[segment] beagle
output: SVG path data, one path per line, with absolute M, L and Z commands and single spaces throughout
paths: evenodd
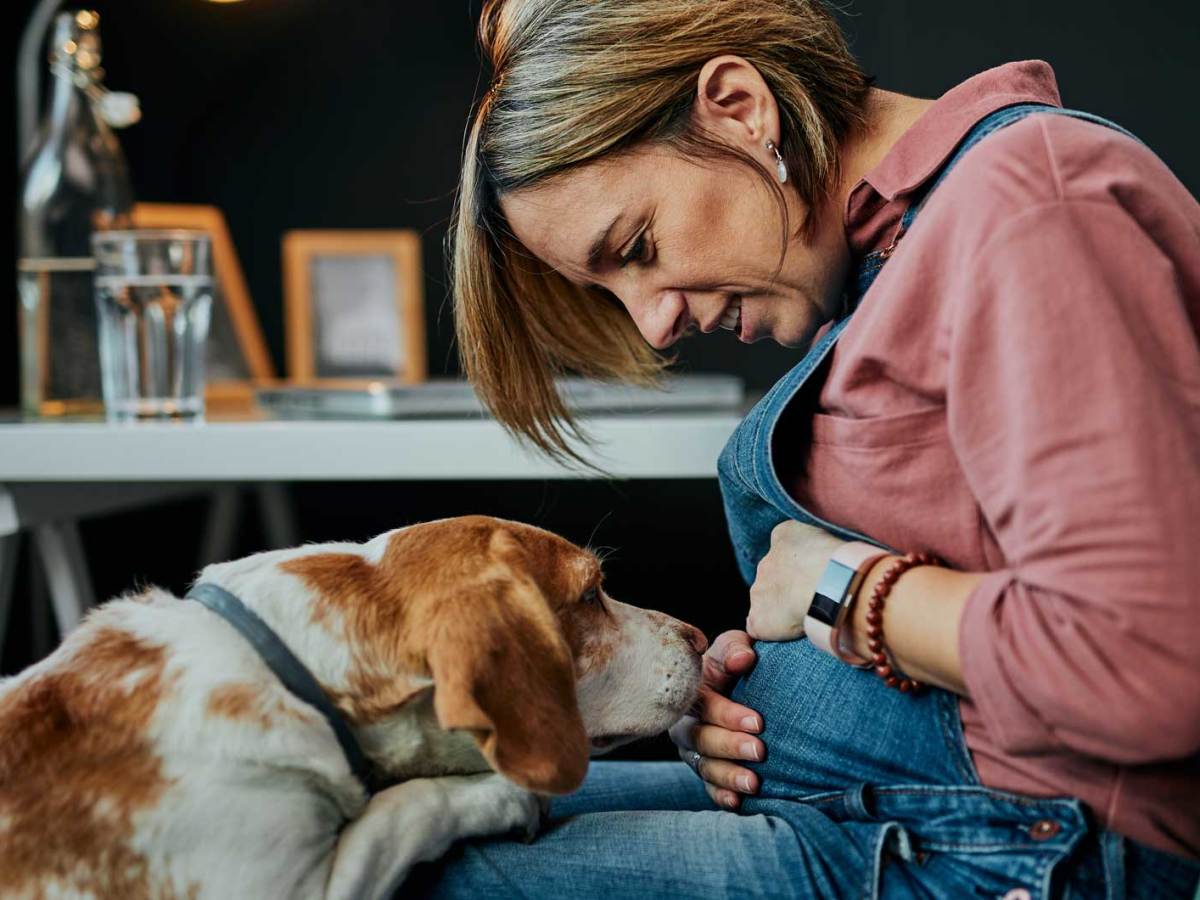
M 397 529 L 362 544 L 336 543 L 269 552 L 205 568 L 198 581 L 241 603 L 317 683 L 326 703 L 379 778 L 375 792 L 360 778 L 338 730 L 314 703 L 300 698 L 236 626 L 204 605 L 152 589 L 98 606 L 49 658 L 0 683 L 0 898 L 366 898 L 391 896 L 415 863 L 438 857 L 458 838 L 536 829 L 544 797 L 578 788 L 591 755 L 667 728 L 693 704 L 699 684 L 705 637 L 690 624 L 614 601 L 603 590 L 600 563 L 592 553 L 529 525 L 472 515 Z

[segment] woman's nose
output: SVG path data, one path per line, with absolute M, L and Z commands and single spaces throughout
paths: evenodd
M 682 334 L 688 322 L 688 309 L 684 295 L 677 291 L 655 293 L 629 300 L 621 298 L 639 330 L 648 343 L 656 349 L 663 350 L 674 344 Z

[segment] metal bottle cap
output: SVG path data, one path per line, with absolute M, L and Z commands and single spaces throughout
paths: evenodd
M 66 65 L 76 70 L 90 73 L 100 73 L 101 49 L 99 30 L 99 14 L 91 10 L 81 10 L 73 12 L 64 12 L 56 15 L 51 35 L 49 57 L 51 64 Z

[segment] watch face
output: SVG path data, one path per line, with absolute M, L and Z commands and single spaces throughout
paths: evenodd
M 821 593 L 815 593 L 808 611 L 808 615 L 832 627 L 836 624 L 840 605 L 836 600 Z
M 855 575 L 855 570 L 835 560 L 830 560 L 818 584 L 807 614 L 831 627 L 837 626 L 848 589 Z

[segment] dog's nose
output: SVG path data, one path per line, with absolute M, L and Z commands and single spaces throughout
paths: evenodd
M 686 623 L 681 623 L 679 633 L 694 649 L 699 654 L 703 654 L 708 647 L 708 641 L 704 634 L 698 628 Z

